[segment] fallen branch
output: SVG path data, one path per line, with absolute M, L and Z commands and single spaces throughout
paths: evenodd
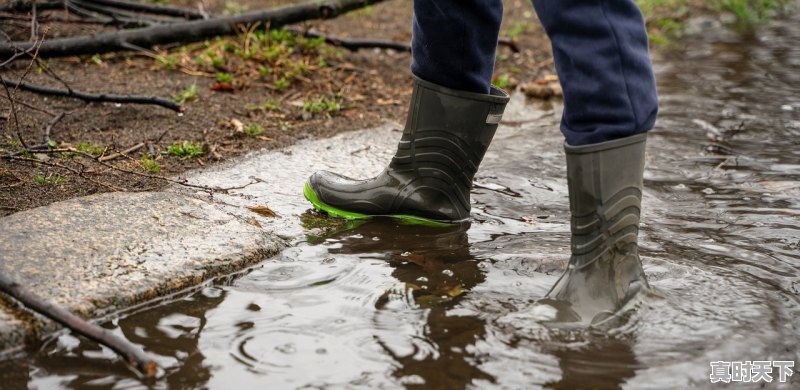
M 316 32 L 307 31 L 297 28 L 290 27 L 285 29 L 294 34 L 303 36 L 307 38 L 324 38 L 326 43 L 353 51 L 371 48 L 390 49 L 400 51 L 411 52 L 411 45 L 401 42 L 386 40 L 362 39 L 349 39 L 336 37 Z M 513 39 L 505 38 L 501 38 L 497 41 L 499 46 L 506 46 L 516 53 L 521 51 Z
M 19 89 L 41 94 L 56 96 L 71 97 L 90 102 L 106 102 L 121 103 L 144 104 L 156 105 L 164 107 L 177 112 L 182 112 L 182 106 L 166 99 L 152 96 L 128 95 L 98 94 L 93 94 L 70 89 L 66 90 L 51 88 L 33 84 L 18 80 L 0 77 L 1 82 L 13 85 L 17 85 Z
M 104 162 L 108 161 L 113 160 L 120 157 L 125 156 L 138 150 L 145 146 L 145 142 L 142 142 L 120 152 L 115 153 L 105 156 L 99 157 L 98 160 L 100 162 Z
M 125 50 L 125 43 L 143 47 L 172 43 L 185 43 L 194 42 L 221 35 L 234 35 L 240 32 L 236 26 L 259 24 L 275 28 L 312 19 L 329 19 L 353 10 L 384 1 L 385 0 L 329 0 L 325 2 L 315 1 L 273 9 L 257 11 L 234 16 L 190 21 L 143 28 L 101 33 L 87 36 L 54 39 L 43 42 L 39 50 L 39 57 L 54 57 L 97 54 Z M 9 43 L 0 43 L 0 58 L 8 58 L 15 55 L 21 48 L 30 46 L 30 42 L 13 42 Z
M 29 162 L 35 164 L 53 167 L 65 170 L 71 172 L 79 177 L 89 181 L 100 187 L 105 187 L 113 191 L 126 191 L 125 189 L 112 185 L 100 182 L 84 175 L 84 166 L 80 164 L 82 168 L 80 171 L 65 165 L 43 161 L 34 158 L 20 157 L 19 152 L 8 155 L 0 155 L 0 159 Z M 37 153 L 49 153 L 54 150 L 41 150 L 25 149 L 30 152 Z M 74 153 L 78 152 L 71 148 L 68 150 Z M 57 153 L 61 153 L 63 150 L 59 149 Z
M 35 4 L 37 10 L 58 9 L 63 8 L 63 2 L 59 0 L 43 2 L 38 2 L 35 0 L 12 0 L 6 5 L 0 7 L 0 11 L 7 12 L 30 12 Z
M 106 25 L 113 25 L 125 28 L 147 27 L 156 25 L 157 23 L 147 20 L 143 20 L 139 18 L 133 18 L 116 14 L 113 11 L 103 12 L 97 9 L 98 7 L 87 6 L 83 4 L 72 1 L 68 1 L 66 4 L 67 9 L 73 13 Z
M 205 19 L 204 15 L 200 12 L 195 10 L 176 7 L 153 4 L 140 3 L 121 0 L 83 0 L 86 2 L 109 6 L 110 7 L 132 11 L 185 18 L 186 19 Z
M 290 27 L 285 29 L 292 34 L 299 35 L 309 38 L 323 38 L 326 43 L 353 51 L 366 48 L 379 48 L 410 52 L 411 50 L 411 46 L 407 44 L 399 42 L 386 40 L 350 39 L 340 38 L 320 33 L 308 31 L 298 28 Z
M 3 273 L 0 273 L 0 290 L 18 301 L 28 308 L 65 326 L 74 332 L 109 348 L 118 354 L 124 357 L 127 363 L 134 367 L 146 377 L 151 378 L 156 375 L 158 367 L 154 360 L 139 347 L 99 326 L 87 322 L 65 309 L 50 302 L 27 290 Z
M 46 127 L 44 136 L 43 137 L 43 144 L 49 145 L 51 141 L 51 136 L 52 130 L 59 121 L 64 118 L 67 112 L 61 112 L 50 121 Z

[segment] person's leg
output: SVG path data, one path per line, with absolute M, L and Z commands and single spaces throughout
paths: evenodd
M 648 52 L 648 38 L 641 12 L 632 0 L 532 0 L 538 16 L 551 40 L 556 67 L 564 92 L 564 109 L 561 127 L 568 145 L 577 146 L 612 140 L 648 131 L 654 126 L 658 107 L 655 81 Z
M 341 217 L 359 219 L 379 215 L 400 218 L 410 222 L 461 221 L 469 217 L 472 180 L 495 132 L 509 97 L 505 92 L 490 86 L 502 12 L 502 0 L 415 0 L 414 34 L 412 47 L 414 83 L 406 125 L 396 153 L 388 167 L 376 177 L 368 180 L 353 180 L 331 172 L 321 171 L 312 175 L 304 188 L 304 195 L 316 208 Z
M 657 112 L 657 97 L 643 16 L 632 0 L 531 0 L 551 40 L 556 67 L 564 92 L 564 111 L 560 128 L 564 134 L 571 217 L 571 257 L 567 270 L 547 295 L 547 299 L 569 303 L 575 321 L 596 323 L 628 307 L 648 288 L 638 253 L 638 234 L 642 193 L 646 132 L 654 126 Z
M 422 79 L 451 89 L 481 93 L 488 93 L 494 69 L 496 50 L 503 9 L 502 0 L 414 0 L 414 9 L 412 47 L 412 73 Z

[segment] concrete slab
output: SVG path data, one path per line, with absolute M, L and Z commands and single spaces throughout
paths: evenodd
M 110 193 L 78 198 L 14 214 L 0 220 L 0 270 L 44 298 L 63 306 L 85 318 L 95 318 L 196 285 L 210 278 L 240 270 L 278 252 L 284 244 L 283 240 L 265 230 L 222 210 L 210 202 L 179 194 L 151 192 L 147 193 Z M 25 337 L 36 337 L 40 326 L 45 331 L 55 329 L 54 324 L 20 317 L 13 307 L 6 305 L 0 313 L 0 351 L 21 345 Z

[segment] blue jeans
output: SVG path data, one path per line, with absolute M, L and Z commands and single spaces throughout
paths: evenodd
M 532 0 L 535 9 L 551 41 L 558 75 L 564 91 L 564 108 L 561 129 L 568 144 L 576 146 L 612 140 L 648 131 L 654 126 L 658 108 L 655 81 L 648 52 L 648 41 L 642 14 L 632 0 Z M 503 8 L 501 0 L 414 0 L 412 52 L 413 57 L 412 72 L 420 78 L 454 89 L 487 93 L 491 81 Z

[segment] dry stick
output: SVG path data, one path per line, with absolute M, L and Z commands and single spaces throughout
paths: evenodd
M 51 111 L 38 107 L 34 106 L 23 101 L 17 100 L 16 99 L 15 104 L 18 105 L 23 106 L 32 110 L 36 111 L 41 112 L 50 116 L 54 116 L 58 115 Z M 3 95 L 2 97 L 6 99 L 8 99 L 8 97 Z
M 50 121 L 46 127 L 44 136 L 43 137 L 43 144 L 49 146 L 50 142 L 51 142 L 51 138 L 50 138 L 52 130 L 57 123 L 62 119 L 63 119 L 66 114 L 66 112 L 61 112 L 55 117 Z
M 46 22 L 73 23 L 74 24 L 108 24 L 107 21 L 97 20 L 88 20 L 84 18 L 79 19 L 77 18 L 64 17 L 56 15 L 51 15 L 41 15 L 38 19 L 39 23 Z M 27 21 L 31 19 L 27 16 L 25 16 L 0 12 L 0 19 L 22 20 Z
M 15 99 L 8 87 L 4 79 L 0 76 L 0 84 L 1 82 L 6 93 L 7 98 L 10 103 L 11 116 L 13 116 L 17 136 L 21 144 L 24 148 L 28 148 L 21 134 L 20 129 L 19 122 L 15 105 Z
M 106 156 L 99 157 L 98 160 L 100 162 L 104 162 L 112 160 L 123 156 L 127 156 L 127 154 L 134 152 L 140 149 L 146 145 L 142 142 L 120 152 L 114 153 L 110 155 Z
M 40 10 L 59 9 L 63 7 L 63 2 L 59 0 L 55 1 L 42 2 L 38 2 L 35 0 L 19 0 L 13 1 L 13 0 L 4 6 L 0 6 L 0 11 L 9 12 L 29 12 L 34 5 Z
M 83 171 L 79 171 L 73 168 L 61 164 L 42 161 L 33 158 L 21 157 L 16 155 L 20 153 L 16 153 L 11 155 L 0 155 L 0 159 L 3 159 L 28 162 L 41 165 L 53 167 L 66 170 L 101 187 L 105 187 L 114 191 L 125 191 L 125 189 L 98 181 L 85 176 Z M 41 151 L 29 149 L 25 149 L 32 153 L 47 153 L 52 150 Z M 59 153 L 63 151 L 58 149 Z M 70 149 L 74 154 L 74 150 Z M 82 164 L 79 164 L 84 168 Z
M 78 99 L 91 102 L 108 102 L 121 103 L 148 104 L 161 106 L 177 112 L 182 112 L 182 107 L 178 104 L 166 99 L 153 96 L 127 95 L 94 94 L 73 90 L 66 90 L 50 88 L 21 81 L 0 77 L 0 81 L 4 83 L 16 83 L 20 89 L 40 94 L 77 98 Z
M 69 4 L 77 5 L 86 10 L 97 13 L 107 15 L 117 21 L 130 23 L 131 26 L 138 25 L 138 27 L 146 27 L 156 25 L 162 23 L 166 23 L 173 22 L 173 20 L 163 19 L 156 19 L 125 11 L 94 4 L 94 2 L 79 0 L 67 0 Z
M 27 76 L 32 68 L 33 64 L 37 58 L 39 49 L 45 38 L 46 30 L 34 52 L 31 60 L 22 75 L 19 81 L 14 85 L 13 94 L 9 92 L 8 87 L 5 80 L 0 77 L 0 80 L 3 84 L 10 102 L 11 108 L 14 113 L 14 116 L 17 134 L 20 143 L 23 147 L 28 148 L 21 134 L 15 107 L 14 106 L 16 95 L 20 85 Z
M 16 84 L 12 93 L 9 89 L 5 79 L 0 76 L 0 82 L 2 83 L 8 99 L 10 103 L 10 108 L 13 115 L 17 136 L 21 145 L 25 148 L 28 148 L 21 134 L 15 102 L 16 94 L 19 87 L 19 83 L 28 75 L 37 56 L 39 48 L 44 40 L 44 35 L 41 41 L 34 45 L 36 49 L 32 57 L 33 58 L 25 70 L 20 81 Z
M 255 183 L 254 181 L 238 186 L 226 187 L 213 187 L 189 183 L 185 180 L 178 180 L 163 176 L 138 172 L 115 166 L 103 161 L 97 156 L 72 148 L 38 150 L 26 148 L 26 151 L 33 153 L 43 153 L 47 154 L 68 152 L 81 155 L 90 159 L 107 168 L 118 171 L 147 178 L 156 179 L 183 186 L 211 192 L 226 192 L 231 190 L 244 188 Z M 72 168 L 56 163 L 50 163 L 30 158 L 22 157 L 18 157 L 24 152 L 17 152 L 6 155 L 0 155 L 0 159 L 24 161 L 61 168 L 72 172 L 96 184 L 110 188 L 119 191 L 120 189 L 113 186 L 101 183 L 84 176 L 81 172 Z
M 139 347 L 103 328 L 85 321 L 69 311 L 42 298 L 24 288 L 5 274 L 0 273 L 0 290 L 20 302 L 25 306 L 65 326 L 74 332 L 109 348 L 118 354 L 124 357 L 127 363 L 134 367 L 146 377 L 152 378 L 156 375 L 158 367 L 154 360 Z
M 411 52 L 411 45 L 405 43 L 387 40 L 359 39 L 348 39 L 336 37 L 320 33 L 307 31 L 297 28 L 290 27 L 285 29 L 294 34 L 303 36 L 309 38 L 324 38 L 326 43 L 353 51 L 369 48 L 394 49 L 392 50 Z M 499 45 L 507 46 L 515 53 L 520 51 L 514 40 L 506 38 L 501 38 L 497 41 Z
M 101 33 L 92 35 L 48 40 L 41 45 L 39 55 L 43 57 L 54 57 L 97 54 L 118 51 L 125 49 L 123 42 L 143 47 L 169 43 L 185 43 L 199 41 L 219 35 L 233 35 L 238 33 L 236 26 L 258 23 L 275 28 L 312 19 L 321 19 L 332 18 L 347 12 L 380 2 L 385 0 L 330 0 L 325 2 L 316 1 L 274 9 L 256 11 L 235 16 L 214 18 L 206 20 L 199 20 L 135 29 Z M 0 58 L 7 58 L 13 56 L 19 47 L 28 47 L 28 42 L 13 42 L 9 43 L 0 43 Z
M 84 0 L 84 2 L 98 4 L 120 9 L 168 16 L 181 17 L 187 19 L 205 19 L 204 15 L 200 12 L 190 9 L 152 4 L 148 4 L 119 0 Z
M 37 41 L 38 39 L 38 30 L 37 9 L 35 1 L 32 7 L 31 26 L 31 41 Z
M 315 32 L 305 31 L 302 29 L 290 27 L 285 29 L 296 35 L 301 35 L 308 38 L 324 38 L 325 42 L 332 45 L 342 47 L 349 50 L 354 51 L 365 48 L 380 48 L 391 49 L 401 51 L 411 51 L 411 46 L 407 44 L 399 42 L 384 40 L 347 39 L 335 37 Z
M 211 187 L 202 185 L 192 184 L 185 180 L 178 180 L 158 175 L 148 174 L 134 171 L 114 166 L 105 162 L 94 159 L 100 164 L 111 169 L 131 174 L 148 178 L 153 178 L 176 184 L 191 188 L 194 188 L 212 192 L 216 191 L 219 192 L 226 192 L 231 190 L 244 188 L 255 183 L 254 181 L 240 186 L 228 187 Z
M 116 15 L 104 16 L 105 13 L 97 10 L 90 9 L 83 4 L 72 1 L 67 1 L 65 4 L 67 9 L 78 15 L 100 21 L 107 25 L 113 25 L 125 28 L 147 27 L 155 25 L 157 23 Z

